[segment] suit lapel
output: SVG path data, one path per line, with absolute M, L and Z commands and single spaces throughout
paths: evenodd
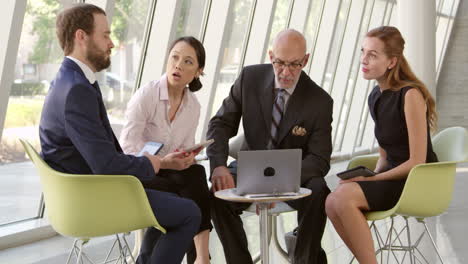
M 259 95 L 259 99 L 264 118 L 265 126 L 267 129 L 267 134 L 270 135 L 270 131 L 272 120 L 273 99 L 274 79 L 274 74 L 273 69 L 272 69 L 270 74 L 265 79 L 265 81 L 262 89 Z M 266 142 L 270 141 L 269 140 L 269 136 L 268 139 Z
M 278 144 L 282 143 L 281 142 L 296 123 L 299 118 L 305 103 L 307 99 L 307 91 L 308 87 L 305 86 L 303 73 L 302 73 L 299 81 L 294 92 L 289 99 L 287 104 L 287 108 L 285 113 L 281 121 L 279 131 L 278 140 Z
M 99 114 L 100 118 L 103 123 L 104 127 L 110 138 L 114 143 L 118 152 L 122 153 L 123 152 L 121 147 L 113 131 L 108 118 L 102 95 L 100 88 L 97 82 L 94 84 L 89 84 L 95 89 L 96 89 L 98 96 L 98 102 L 100 110 Z M 76 71 L 86 79 L 86 77 L 81 68 L 72 60 L 66 57 L 65 57 L 63 62 L 62 63 L 65 67 L 69 67 Z
M 106 109 L 104 103 L 103 99 L 102 94 L 99 87 L 96 81 L 96 84 L 92 86 L 97 90 L 99 103 L 100 111 L 99 115 L 108 134 L 115 144 L 118 151 L 121 150 L 121 149 L 116 138 L 114 134 L 108 118 Z

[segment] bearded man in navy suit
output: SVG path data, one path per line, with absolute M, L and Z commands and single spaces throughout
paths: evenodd
M 124 154 L 111 128 L 95 73 L 109 67 L 111 50 L 114 46 L 110 38 L 110 31 L 105 11 L 98 7 L 88 4 L 78 4 L 61 12 L 57 18 L 57 35 L 65 57 L 55 79 L 52 83 L 44 104 L 40 125 L 41 156 L 50 166 L 59 171 L 76 174 L 122 174 L 133 175 L 142 181 L 150 180 L 162 169 L 166 168 L 180 170 L 188 168 L 193 163 L 193 154 L 172 153 L 162 157 L 146 154 L 142 158 Z M 158 222 L 169 231 L 155 244 L 152 240 L 158 231 L 151 227 L 146 234 L 142 247 L 142 253 L 138 259 L 137 263 L 180 263 L 200 225 L 200 210 L 194 202 L 169 193 L 152 190 L 146 190 L 149 202 L 154 212 L 158 211 Z

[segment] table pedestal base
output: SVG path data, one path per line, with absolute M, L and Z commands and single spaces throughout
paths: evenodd
M 261 253 L 261 258 L 262 264 L 268 264 L 269 262 L 269 248 L 268 229 L 269 231 L 268 224 L 268 211 L 269 203 L 260 203 L 256 204 L 258 205 L 260 215 L 259 219 L 260 231 L 261 245 L 260 243 Z

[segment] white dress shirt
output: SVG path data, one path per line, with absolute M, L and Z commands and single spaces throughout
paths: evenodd
M 95 74 L 88 65 L 87 65 L 81 61 L 71 56 L 65 56 L 75 62 L 80 68 L 83 72 L 85 76 L 91 84 L 93 84 L 95 83 L 97 79 Z
M 139 152 L 147 141 L 152 141 L 164 143 L 164 146 L 158 155 L 163 156 L 177 149 L 182 150 L 192 146 L 195 142 L 195 134 L 198 124 L 200 113 L 200 105 L 195 95 L 186 87 L 181 103 L 172 122 L 169 118 L 170 105 L 168 92 L 167 79 L 166 75 L 163 75 L 160 80 L 153 81 L 138 90 L 132 97 L 127 106 L 126 115 L 126 122 L 120 136 L 119 140 L 125 153 L 130 154 L 135 154 Z

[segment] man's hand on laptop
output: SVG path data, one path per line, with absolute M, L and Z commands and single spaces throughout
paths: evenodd
M 217 166 L 213 171 L 211 179 L 212 185 L 212 191 L 215 192 L 221 190 L 232 188 L 236 187 L 235 186 L 234 180 L 232 175 L 226 166 Z

